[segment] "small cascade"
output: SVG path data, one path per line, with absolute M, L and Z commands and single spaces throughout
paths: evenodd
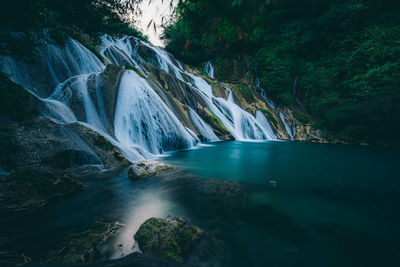
M 270 123 L 265 115 L 262 111 L 258 110 L 257 109 L 256 115 L 256 119 L 263 127 L 263 128 L 267 130 L 269 136 L 268 137 L 269 140 L 277 140 L 277 136 L 276 136 Z
M 56 100 L 63 103 L 68 106 L 78 106 L 79 108 L 83 107 L 84 112 L 79 112 L 80 114 L 84 114 L 86 118 L 80 118 L 80 121 L 85 122 L 90 125 L 98 132 L 107 132 L 104 126 L 107 122 L 101 119 L 98 111 L 89 93 L 88 88 L 88 79 L 92 76 L 97 74 L 85 75 L 87 74 L 82 74 L 71 78 L 60 84 L 56 88 L 54 92 L 49 99 L 52 100 Z M 79 101 L 81 105 L 77 105 L 76 101 Z
M 293 97 L 300 108 L 301 108 L 304 112 L 305 108 L 298 98 L 297 95 L 297 88 L 298 80 L 298 76 L 296 76 L 293 83 L 292 91 Z
M 42 99 L 42 101 L 46 104 L 48 111 L 47 109 L 46 117 L 49 117 L 59 123 L 66 123 L 75 122 L 78 120 L 73 112 L 68 106 L 61 102 L 53 99 L 48 98 L 46 99 Z
M 146 43 L 142 43 L 146 46 L 155 52 L 157 58 L 159 63 L 159 67 L 163 70 L 167 72 L 176 76 L 176 78 L 182 81 L 185 81 L 182 75 L 185 72 L 182 65 L 177 61 L 172 59 L 169 53 L 162 49 L 158 47 L 152 46 Z
M 279 111 L 279 116 L 281 120 L 284 125 L 285 129 L 289 136 L 290 136 L 291 140 L 294 140 L 294 138 L 296 134 L 296 127 L 294 119 L 291 117 L 290 117 L 292 121 L 292 127 L 289 126 L 286 122 L 285 117 L 289 115 L 284 114 L 283 112 Z
M 214 73 L 214 69 L 213 65 L 211 61 L 207 61 L 206 65 L 205 66 L 204 71 L 207 75 L 208 76 L 212 79 L 215 79 Z
M 260 90 L 260 95 L 263 99 L 272 109 L 276 109 L 276 107 L 274 103 L 268 96 L 265 89 L 261 88 L 260 85 L 260 81 L 258 75 L 255 79 L 255 83 L 256 87 Z
M 154 91 L 145 80 L 134 72 L 128 70 L 123 75 L 120 84 L 116 107 L 114 125 L 116 138 L 122 143 L 129 145 L 135 145 L 143 147 L 152 154 L 159 154 L 168 151 L 189 148 L 195 145 L 195 141 L 186 130 L 172 112 Z
M 107 59 L 109 63 L 114 64 L 121 67 L 125 67 L 126 65 L 130 65 L 135 66 L 135 68 L 139 70 L 146 77 L 145 71 L 140 67 L 141 59 L 137 55 L 138 45 L 140 41 L 133 37 L 126 37 L 119 39 L 115 39 L 108 35 L 103 35 L 101 38 L 102 43 L 100 52 L 103 57 Z M 135 42 L 135 45 L 132 49 L 132 42 Z
M 208 124 L 204 122 L 201 118 L 194 110 L 189 107 L 189 115 L 191 120 L 194 124 L 196 128 L 203 138 L 204 139 L 209 142 L 211 142 L 220 141 L 220 140 L 215 134 L 213 130 Z
M 10 75 L 11 80 L 23 86 L 23 87 L 41 97 L 45 98 L 49 96 L 57 85 L 66 80 L 76 75 L 93 73 L 102 71 L 105 67 L 100 60 L 89 50 L 73 39 L 70 38 L 66 41 L 64 49 L 57 46 L 52 43 L 42 41 L 38 48 L 36 49 L 37 55 L 35 62 L 31 64 L 15 60 L 9 57 L 3 57 L 3 63 L 1 68 L 2 72 Z

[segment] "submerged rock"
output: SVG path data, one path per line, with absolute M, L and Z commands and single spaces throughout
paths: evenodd
M 189 225 L 186 219 L 178 217 L 167 217 L 166 219 L 158 218 L 151 218 L 141 225 L 139 229 L 135 235 L 135 239 L 138 243 L 141 250 L 146 254 L 154 255 L 175 261 L 182 262 L 188 259 L 194 250 L 200 243 L 200 242 L 206 238 L 206 233 L 198 227 L 191 225 Z
M 158 172 L 172 168 L 172 166 L 153 160 L 146 160 L 148 161 L 143 161 L 135 164 L 130 168 L 128 173 L 129 177 L 130 178 L 134 180 L 140 179 L 140 178 L 157 174 Z
M 51 200 L 60 197 L 83 190 L 84 186 L 81 182 L 76 180 L 69 176 L 52 171 L 47 171 L 29 170 L 15 173 L 7 176 L 0 179 L 0 214 L 14 213 L 34 210 L 43 206 Z

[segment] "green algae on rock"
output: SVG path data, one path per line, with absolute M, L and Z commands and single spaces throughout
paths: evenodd
M 182 262 L 188 258 L 195 248 L 206 236 L 205 232 L 196 226 L 190 225 L 186 219 L 178 217 L 167 217 L 166 219 L 158 218 L 151 218 L 141 225 L 135 236 L 135 238 L 138 243 L 141 250 L 146 254 L 155 255 L 175 261 Z

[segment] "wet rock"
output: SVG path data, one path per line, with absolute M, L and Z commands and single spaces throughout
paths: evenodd
M 60 247 L 49 253 L 49 257 L 45 262 L 69 262 L 73 263 L 82 262 L 90 262 L 102 259 L 106 245 L 113 241 L 119 232 L 122 225 L 117 222 L 110 223 L 104 222 L 95 222 L 89 230 L 79 233 L 69 235 Z
M 234 140 L 233 136 L 229 131 L 223 124 L 221 120 L 208 108 L 204 108 L 202 109 L 198 109 L 199 114 L 204 120 L 207 123 L 213 128 L 215 134 L 222 140 Z
M 13 165 L 6 169 L 12 169 L 16 171 L 35 169 L 44 170 L 56 169 L 58 171 L 69 169 L 74 169 L 74 174 L 79 174 L 78 167 L 90 165 L 103 165 L 106 167 L 120 167 L 129 165 L 129 163 L 117 148 L 106 139 L 98 133 L 78 123 L 66 124 L 58 124 L 50 119 L 38 118 L 33 120 L 22 123 L 17 123 L 10 126 L 9 132 L 13 140 L 12 144 L 15 148 L 13 154 L 8 156 L 12 158 Z
M 143 161 L 135 164 L 130 168 L 128 174 L 131 179 L 135 180 L 139 179 L 143 177 L 154 175 L 160 172 L 161 171 L 166 170 L 172 168 L 172 166 L 156 161 L 152 160 L 146 160 L 148 161 Z
M 155 255 L 175 261 L 182 262 L 188 259 L 194 250 L 206 236 L 205 232 L 196 226 L 190 225 L 186 219 L 178 217 L 167 217 L 166 219 L 156 218 L 151 218 L 141 225 L 139 229 L 135 235 L 135 239 L 138 243 L 141 250 L 146 254 Z
M 84 189 L 84 185 L 71 177 L 52 171 L 46 171 L 31 170 L 27 171 L 23 171 L 11 174 L 0 179 L 0 214 L 7 214 L 21 212 L 32 211 L 45 205 L 50 201 L 57 198 L 80 191 Z

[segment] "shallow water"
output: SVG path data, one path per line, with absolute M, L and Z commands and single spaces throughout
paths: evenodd
M 160 160 L 187 170 L 204 178 L 198 177 L 182 171 L 174 171 L 149 179 L 133 183 L 128 179 L 126 170 L 110 172 L 82 178 L 88 189 L 81 193 L 61 199 L 35 213 L 14 219 L 0 218 L 0 236 L 16 237 L 15 241 L 8 244 L 6 249 L 17 250 L 39 257 L 56 244 L 67 234 L 87 230 L 95 220 L 119 221 L 127 225 L 118 238 L 113 251 L 108 257 L 115 258 L 132 252 L 134 243 L 133 236 L 140 224 L 150 217 L 182 216 L 220 238 L 227 244 L 227 249 L 234 260 L 226 265 L 252 266 L 400 266 L 400 238 L 398 206 L 400 202 L 400 184 L 398 172 L 400 151 L 354 146 L 316 144 L 292 142 L 219 142 L 192 150 L 171 153 Z M 210 177 L 215 177 L 240 183 L 224 182 Z

